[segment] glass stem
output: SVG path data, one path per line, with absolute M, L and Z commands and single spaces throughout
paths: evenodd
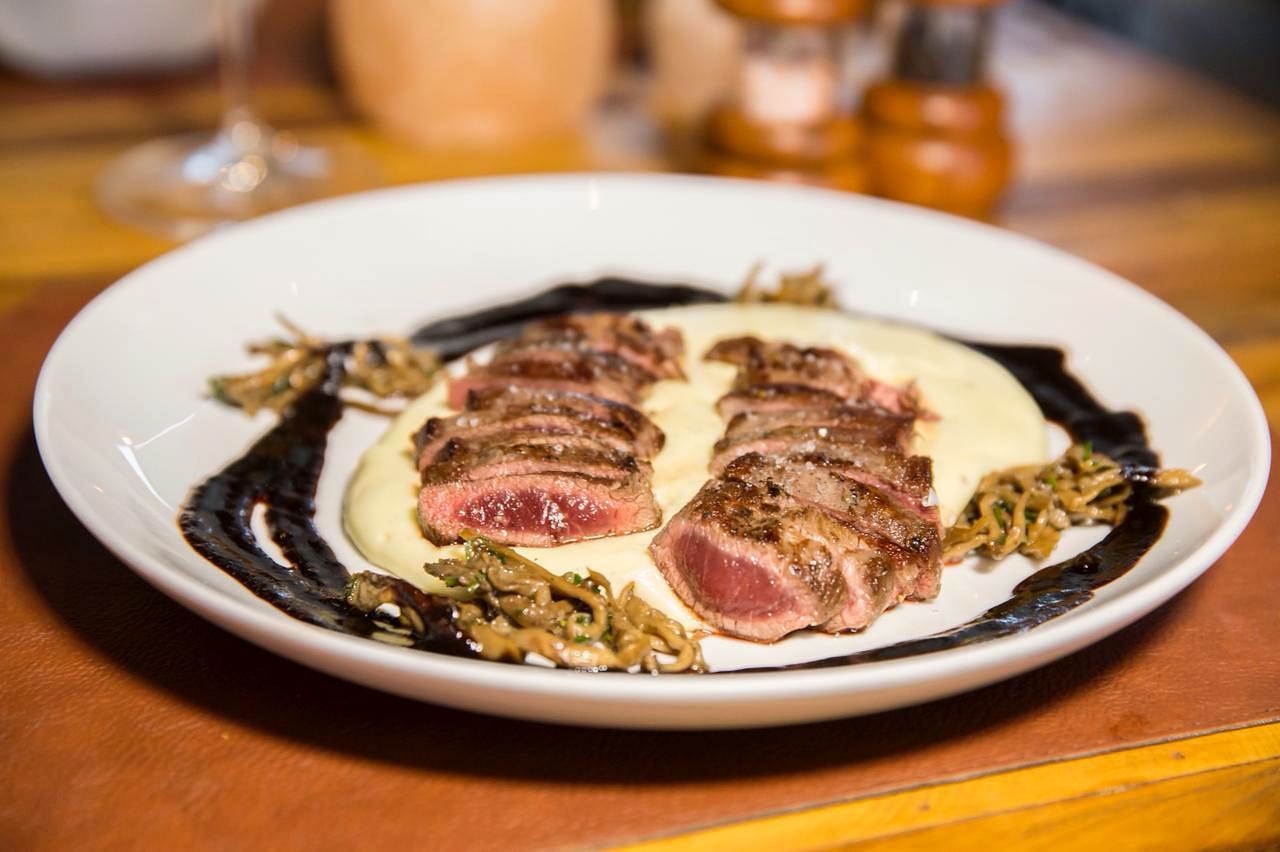
M 259 125 L 250 104 L 250 67 L 253 49 L 257 0 L 218 0 L 217 4 L 221 90 L 223 101 L 222 132 L 241 147 L 245 147 L 246 135 L 259 136 L 251 130 Z

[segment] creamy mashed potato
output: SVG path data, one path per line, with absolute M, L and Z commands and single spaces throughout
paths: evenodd
M 782 305 L 711 304 L 641 312 L 655 327 L 674 326 L 684 334 L 687 382 L 659 381 L 640 406 L 666 434 L 666 445 L 653 461 L 655 495 L 666 519 L 679 510 L 708 479 L 707 466 L 713 445 L 725 429 L 714 404 L 728 389 L 737 370 L 730 365 L 704 362 L 700 358 L 717 340 L 746 334 L 808 346 L 826 346 L 849 353 L 873 378 L 896 384 L 916 380 L 925 406 L 939 416 L 935 421 L 918 421 L 912 451 L 933 458 L 935 490 L 944 524 L 950 525 L 987 471 L 1046 461 L 1046 424 L 1030 395 L 1006 370 L 982 354 L 923 330 L 816 309 Z M 383 437 L 365 453 L 346 493 L 343 524 L 354 545 L 372 563 L 429 591 L 443 591 L 443 585 L 425 573 L 423 564 L 459 553 L 459 546 L 435 547 L 424 538 L 416 518 L 418 479 L 410 438 L 428 417 L 453 414 L 445 403 L 445 382 L 411 403 L 392 423 Z M 642 598 L 691 627 L 699 621 L 682 605 L 649 558 L 646 549 L 658 530 L 646 532 L 521 551 L 555 573 L 593 569 L 608 577 L 616 590 L 633 581 Z

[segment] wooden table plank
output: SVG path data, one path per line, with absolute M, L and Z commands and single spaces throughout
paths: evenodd
M 988 850 L 992 843 L 1008 843 L 1017 848 L 1176 848 L 1195 836 L 1199 846 L 1258 845 L 1280 838 L 1280 722 L 1054 763 L 727 825 L 618 848 L 630 852 L 709 852 L 726 849 L 768 852 L 779 849 L 908 849 Z

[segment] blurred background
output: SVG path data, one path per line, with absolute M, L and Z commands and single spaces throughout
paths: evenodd
M 52 281 L 82 281 L 91 292 L 172 245 L 216 227 L 317 197 L 418 180 L 553 170 L 683 171 L 805 183 L 877 195 L 984 219 L 1061 246 L 1139 282 L 1183 310 L 1230 348 L 1258 384 L 1280 379 L 1280 282 L 1275 253 L 1280 205 L 1280 0 L 423 0 L 0 0 L 0 277 L 6 298 Z M 1214 291 L 1227 275 L 1246 313 Z

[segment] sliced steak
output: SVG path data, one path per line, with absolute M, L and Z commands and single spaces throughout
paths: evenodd
M 935 524 L 922 521 L 899 508 L 886 504 L 887 498 L 877 490 L 842 477 L 820 457 L 779 460 L 753 455 L 740 458 L 725 472 L 725 478 L 744 482 L 773 493 L 783 492 L 801 504 L 818 508 L 859 532 L 865 550 L 842 565 L 848 594 L 844 607 L 821 626 L 827 633 L 863 629 L 883 612 L 905 599 L 924 600 L 935 598 L 940 586 L 940 531 Z
M 762 385 L 728 392 L 717 403 L 717 411 L 726 421 L 742 413 L 753 412 L 764 413 L 835 407 L 846 404 L 846 400 L 835 394 L 794 384 Z
M 829 406 L 809 408 L 789 408 L 782 411 L 747 411 L 735 414 L 724 428 L 724 438 L 739 438 L 743 435 L 760 435 L 785 426 L 858 426 L 862 423 L 890 421 L 910 424 L 913 418 L 887 412 L 876 406 L 863 406 L 853 403 L 852 406 Z
M 684 374 L 679 361 L 684 349 L 682 336 L 677 329 L 671 327 L 658 332 L 640 318 L 624 314 L 593 313 L 589 314 L 569 314 L 545 320 L 528 328 L 514 344 L 513 348 L 532 343 L 548 342 L 569 343 L 599 351 L 615 353 L 660 378 L 683 379 Z
M 619 366 L 619 361 L 594 353 L 578 354 L 558 352 L 558 357 L 545 357 L 549 350 L 542 350 L 537 353 L 528 353 L 528 357 L 518 357 L 475 366 L 465 376 L 449 381 L 448 404 L 453 408 L 463 408 L 470 392 L 517 387 L 536 390 L 569 391 L 582 393 L 631 404 L 635 403 L 644 387 L 644 383 L 637 383 L 635 373 Z
M 633 387 L 638 394 L 657 380 L 657 374 L 613 352 L 600 351 L 578 342 L 568 341 L 543 341 L 513 344 L 511 348 L 499 349 L 491 360 L 491 365 L 499 365 L 509 362 L 542 361 L 569 365 L 566 369 L 589 369 L 619 383 Z
M 629 404 L 581 393 L 566 391 L 545 391 L 523 388 L 514 388 L 472 392 L 465 403 L 467 411 L 504 411 L 521 410 L 560 413 L 571 411 L 587 419 L 627 429 L 643 444 L 651 446 L 653 454 L 660 450 L 664 440 L 663 434 L 645 414 Z
M 647 462 L 639 462 L 634 456 L 596 448 L 536 443 L 514 444 L 491 443 L 469 448 L 450 441 L 438 461 L 422 468 L 422 484 L 428 486 L 457 480 L 478 480 L 534 473 L 563 473 L 578 474 L 606 481 L 619 481 L 639 473 L 649 476 L 652 471 Z
M 937 505 L 932 505 L 932 459 L 926 456 L 905 456 L 899 453 L 862 444 L 839 444 L 822 447 L 796 446 L 789 457 L 821 456 L 824 464 L 839 474 L 881 491 L 931 525 L 942 531 Z
M 655 528 L 661 521 L 661 511 L 655 502 L 647 476 L 637 473 L 619 480 L 600 479 L 579 474 L 546 472 L 517 474 L 480 480 L 450 480 L 424 486 L 419 494 L 418 516 L 429 541 L 440 546 L 458 541 L 462 530 L 469 528 L 505 544 L 544 548 L 578 540 L 631 533 Z
M 705 359 L 730 363 L 740 367 L 734 389 L 741 390 L 763 385 L 797 385 L 830 393 L 844 400 L 858 399 L 866 378 L 853 360 L 837 350 L 819 347 L 801 348 L 785 342 L 765 342 L 753 337 L 739 337 L 718 342 L 706 354 Z
M 540 432 L 552 435 L 583 438 L 609 449 L 634 455 L 640 458 L 651 458 L 656 452 L 652 435 L 648 434 L 642 438 L 620 423 L 591 419 L 572 409 L 540 410 L 510 408 L 466 412 L 450 417 L 429 419 L 414 437 L 415 454 L 419 469 L 437 460 L 447 444 L 454 439 L 473 445 L 485 443 L 513 433 Z
M 803 444 L 813 444 L 817 446 L 852 444 L 903 452 L 909 442 L 911 424 L 885 420 L 838 427 L 814 426 L 786 426 L 758 435 L 750 434 L 734 438 L 725 438 L 716 442 L 710 466 L 711 473 L 718 475 L 733 459 L 748 453 L 776 456 L 789 455 L 793 447 Z
M 420 469 L 430 464 L 454 460 L 464 456 L 473 456 L 486 450 L 525 446 L 547 447 L 549 451 L 561 453 L 567 450 L 584 451 L 627 458 L 635 458 L 635 454 L 625 447 L 620 448 L 603 443 L 590 435 L 579 432 L 560 433 L 535 430 L 507 429 L 480 436 L 471 435 L 466 433 L 446 441 L 434 458 L 420 465 Z M 637 459 L 637 464 L 648 470 L 648 462 Z
M 753 337 L 740 337 L 717 342 L 705 356 L 707 360 L 716 360 L 737 365 L 740 369 L 734 387 L 734 391 L 747 391 L 768 385 L 793 385 L 829 393 L 843 401 L 864 401 L 894 413 L 925 417 L 914 384 L 900 387 L 868 377 L 852 358 L 834 349 L 819 347 L 802 348 L 787 343 L 762 341 Z
M 774 641 L 798 629 L 823 624 L 844 607 L 846 600 L 845 565 L 869 553 L 860 535 L 828 513 L 800 504 L 784 495 L 741 481 L 711 480 L 670 521 L 649 547 L 654 561 L 682 600 L 710 625 L 729 635 L 759 641 Z
M 922 569 L 940 567 L 941 535 L 937 526 L 927 522 L 880 490 L 843 475 L 821 454 L 794 456 L 780 459 L 750 453 L 737 459 L 724 470 L 723 478 L 744 482 L 765 490 L 780 489 L 801 503 L 827 511 L 861 532 L 889 546 L 881 549 L 888 558 L 900 565 L 910 562 Z

